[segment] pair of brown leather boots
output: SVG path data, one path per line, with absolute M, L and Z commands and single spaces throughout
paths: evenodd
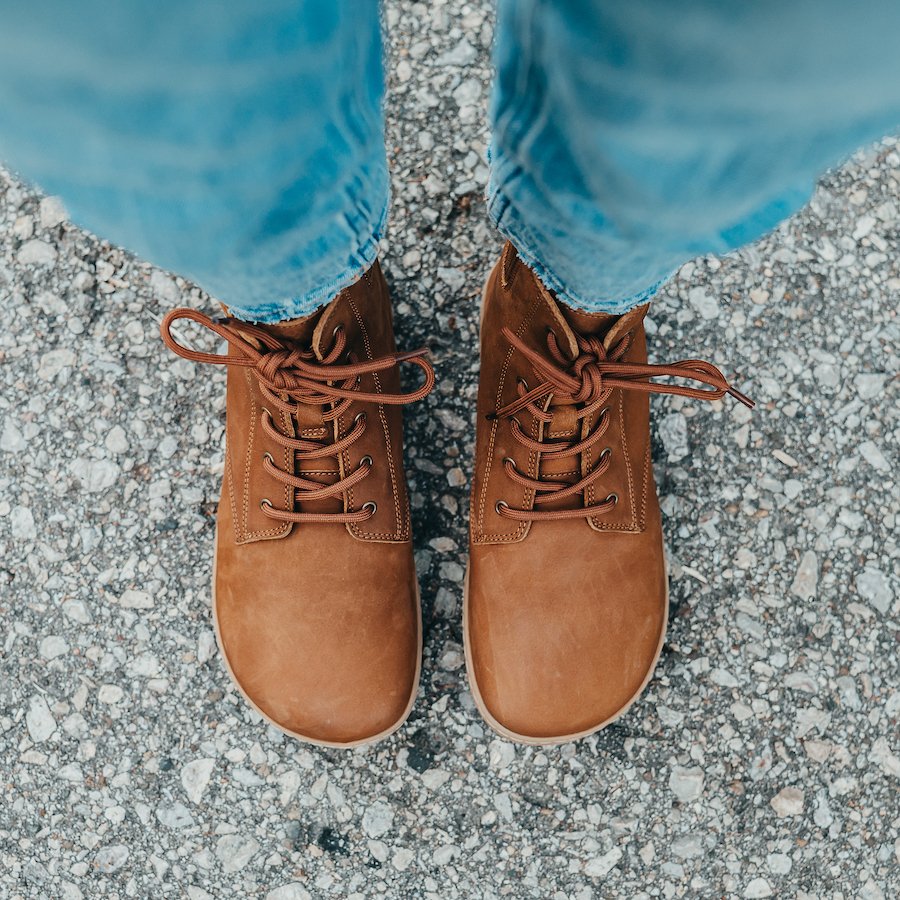
M 161 328 L 166 345 L 189 360 L 228 365 L 226 459 L 216 538 L 213 605 L 216 633 L 228 668 L 247 701 L 282 732 L 313 744 L 348 747 L 378 740 L 396 730 L 411 711 L 419 681 L 422 630 L 403 465 L 400 405 L 424 398 L 435 381 L 424 351 L 396 352 L 387 287 L 377 262 L 360 280 L 310 317 L 275 325 L 255 326 L 232 319 L 214 321 L 187 308 L 169 312 Z M 481 365 L 463 628 L 469 681 L 476 704 L 489 724 L 506 738 L 539 745 L 573 740 L 598 730 L 629 709 L 652 675 L 666 630 L 668 591 L 659 509 L 651 470 L 648 395 L 660 391 L 713 400 L 729 393 L 748 403 L 711 364 L 692 359 L 669 366 L 647 366 L 643 306 L 619 317 L 581 312 L 556 301 L 508 245 L 485 286 L 482 315 Z M 193 351 L 176 342 L 170 328 L 177 319 L 191 319 L 213 330 L 230 344 L 227 357 Z M 422 387 L 403 394 L 397 369 L 404 361 L 424 370 Z M 706 388 L 651 382 L 659 374 L 697 380 Z

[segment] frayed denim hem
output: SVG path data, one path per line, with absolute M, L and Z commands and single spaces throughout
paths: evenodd
M 507 179 L 498 176 L 498 171 L 505 171 L 504 166 L 492 158 L 494 166 L 488 187 L 487 208 L 489 216 L 501 234 L 512 243 L 521 259 L 534 273 L 545 287 L 561 301 L 572 307 L 586 311 L 620 315 L 650 301 L 674 272 L 632 295 L 620 298 L 601 298 L 585 296 L 568 288 L 562 278 L 542 260 L 542 255 L 537 248 L 542 244 L 519 216 L 512 217 L 508 215 L 511 205 L 504 189 Z M 489 159 L 495 155 L 490 148 Z
M 652 300 L 655 295 L 671 276 L 660 280 L 638 293 L 626 298 L 615 300 L 587 298 L 568 290 L 554 273 L 540 262 L 527 245 L 523 245 L 515 238 L 500 227 L 501 233 L 513 243 L 519 257 L 534 273 L 544 286 L 560 301 L 571 307 L 588 312 L 621 315 Z
M 248 307 L 228 305 L 229 314 L 243 321 L 260 324 L 273 324 L 307 316 L 334 299 L 342 290 L 358 281 L 373 265 L 378 255 L 381 240 L 386 226 L 389 206 L 389 199 L 385 203 L 379 222 L 368 240 L 355 252 L 346 268 L 337 276 L 303 296 Z

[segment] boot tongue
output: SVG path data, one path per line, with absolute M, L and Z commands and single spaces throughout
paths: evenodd
M 605 349 L 609 350 L 626 334 L 642 321 L 650 304 L 637 308 L 621 315 L 588 312 L 574 308 L 554 298 L 544 290 L 544 300 L 550 306 L 556 326 L 555 332 L 564 352 L 568 351 L 572 360 L 580 353 L 575 335 L 590 337 L 595 336 L 601 339 Z M 553 419 L 545 429 L 545 433 L 551 438 L 556 437 L 574 441 L 584 436 L 582 422 L 577 417 L 577 408 L 572 405 L 552 406 Z M 557 459 L 542 459 L 541 464 L 541 474 L 546 479 L 558 478 L 565 482 L 572 483 L 580 476 L 572 473 L 573 459 L 564 457 Z M 545 510 L 557 510 L 574 508 L 581 502 L 577 496 L 542 504 Z M 581 471 L 581 461 L 575 461 L 576 471 Z
M 551 317 L 554 321 L 557 338 L 572 360 L 579 355 L 579 351 L 576 334 L 586 337 L 593 336 L 600 336 L 606 349 L 613 347 L 618 340 L 642 321 L 649 308 L 649 304 L 645 304 L 620 315 L 601 313 L 593 313 L 575 308 L 557 299 L 532 272 L 535 283 Z
M 322 307 L 306 316 L 275 323 L 253 323 L 259 328 L 277 337 L 284 337 L 299 344 L 309 346 L 313 340 L 313 336 L 326 308 Z M 248 335 L 247 339 L 257 347 L 258 341 Z M 223 304 L 222 308 L 226 315 L 231 315 L 229 308 Z
M 320 362 L 328 350 L 329 338 L 333 331 L 333 325 L 328 329 L 328 320 L 339 297 L 306 316 L 281 322 L 264 324 L 259 326 L 272 335 L 289 343 L 295 343 L 301 348 L 310 348 Z M 295 437 L 304 436 L 321 440 L 323 426 L 330 432 L 334 426 L 323 421 L 323 408 L 300 404 L 292 419 L 282 414 L 277 417 L 279 426 L 282 431 Z M 325 460 L 307 461 L 299 466 L 298 475 L 308 469 L 320 472 L 336 467 L 336 461 L 329 458 Z M 288 395 L 282 394 L 282 400 L 288 400 Z
M 567 307 L 556 299 L 533 272 L 529 270 L 531 277 L 539 295 L 545 304 L 546 310 L 553 322 L 553 330 L 563 350 L 570 359 L 574 359 L 579 353 L 578 345 L 573 328 L 563 312 Z
M 284 337 L 291 341 L 310 348 L 318 360 L 322 360 L 330 348 L 330 339 L 333 332 L 336 308 L 341 301 L 342 295 L 338 294 L 333 300 L 306 316 L 275 323 L 258 324 L 257 326 L 277 337 Z M 229 309 L 223 305 L 226 315 L 230 315 Z
M 319 309 L 304 317 L 261 326 L 268 332 L 279 338 L 286 338 L 303 346 L 308 346 L 312 343 L 313 335 L 322 315 L 323 310 Z
M 329 329 L 327 320 L 339 299 L 339 295 L 333 301 L 306 316 L 281 322 L 262 324 L 258 326 L 270 334 L 302 348 L 310 348 L 320 362 L 327 351 L 330 337 L 333 333 L 333 323 Z M 323 408 L 299 404 L 295 413 L 289 416 L 279 411 L 275 413 L 276 428 L 289 437 L 315 440 L 332 439 L 335 435 L 335 424 L 323 420 Z M 324 486 L 334 483 L 340 476 L 337 457 L 327 457 L 322 459 L 294 459 L 294 473 Z M 303 511 L 314 513 L 335 513 L 343 510 L 340 496 L 305 502 Z M 288 395 L 282 394 L 280 399 L 289 400 Z
M 572 331 L 586 337 L 593 336 L 601 337 L 604 347 L 609 350 L 626 334 L 643 320 L 649 308 L 649 304 L 645 304 L 620 315 L 601 313 L 591 313 L 571 307 L 563 303 L 558 303 L 559 309 Z
M 342 299 L 340 293 L 329 303 L 304 317 L 264 326 L 272 334 L 281 337 L 285 337 L 303 346 L 310 347 L 318 360 L 322 360 L 330 348 L 333 333 L 336 307 Z

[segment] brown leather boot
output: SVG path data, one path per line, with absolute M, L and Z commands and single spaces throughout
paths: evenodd
M 711 400 L 729 393 L 750 404 L 708 363 L 691 360 L 668 366 L 648 366 L 643 322 L 647 305 L 619 317 L 578 311 L 556 301 L 508 245 L 486 285 L 482 315 L 476 454 L 471 506 L 470 557 L 464 612 L 464 637 L 470 686 L 480 711 L 495 730 L 513 740 L 536 744 L 565 742 L 599 730 L 627 710 L 648 683 L 663 643 L 667 619 L 668 591 L 660 517 L 650 458 L 649 393 L 674 393 Z M 662 375 L 699 380 L 711 389 L 658 384 L 648 379 Z
M 406 719 L 416 694 L 421 656 L 421 622 L 403 467 L 400 405 L 423 398 L 434 384 L 433 371 L 422 350 L 398 355 L 395 349 L 388 291 L 378 263 L 359 281 L 311 316 L 277 325 L 255 326 L 234 319 L 212 320 L 190 309 L 173 310 L 162 321 L 165 344 L 187 360 L 228 365 L 225 473 L 218 513 L 214 578 L 214 617 L 219 644 L 232 677 L 249 703 L 286 734 L 317 745 L 351 746 L 384 738 Z M 177 319 L 192 319 L 228 341 L 227 357 L 183 348 L 170 334 Z M 411 393 L 400 392 L 399 363 L 412 362 L 425 372 L 425 384 Z

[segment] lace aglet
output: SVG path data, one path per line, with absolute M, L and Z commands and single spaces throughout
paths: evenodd
M 728 394 L 740 402 L 748 408 L 753 409 L 756 405 L 754 401 L 730 385 L 727 390 Z

